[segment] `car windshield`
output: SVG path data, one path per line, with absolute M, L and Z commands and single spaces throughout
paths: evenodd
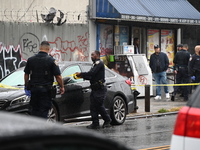
M 0 84 L 3 84 L 11 86 L 17 86 L 24 85 L 24 72 L 21 68 L 20 70 L 16 70 L 16 71 L 12 73 L 0 82 L 2 83 Z

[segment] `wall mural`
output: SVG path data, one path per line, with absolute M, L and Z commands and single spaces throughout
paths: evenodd
M 14 70 L 25 65 L 28 58 L 31 56 L 35 55 L 39 50 L 39 45 L 41 41 L 39 39 L 35 34 L 28 32 L 22 35 L 20 39 L 20 43 L 17 45 L 7 45 L 4 43 L 0 41 L 0 79 L 8 74 Z M 88 61 L 89 56 L 88 43 L 88 32 L 87 32 L 83 35 L 79 35 L 76 37 L 77 39 L 69 41 L 60 37 L 56 37 L 55 40 L 48 40 L 50 44 L 51 48 L 50 53 L 56 60 L 57 62 L 62 61 Z M 44 36 L 48 38 L 45 34 Z

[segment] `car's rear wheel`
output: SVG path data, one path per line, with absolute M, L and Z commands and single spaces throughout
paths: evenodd
M 121 96 L 116 96 L 115 98 L 114 96 L 113 103 L 111 110 L 111 114 L 112 124 L 118 125 L 123 124 L 126 118 L 126 114 L 127 110 L 126 104 L 124 100 Z
M 53 104 L 50 110 L 49 110 L 47 122 L 51 122 L 54 123 L 58 121 L 59 121 L 58 116 L 58 112 L 54 104 Z

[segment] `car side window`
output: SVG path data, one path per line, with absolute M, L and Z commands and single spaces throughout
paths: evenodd
M 73 65 L 75 66 L 70 66 L 63 71 L 62 75 L 63 79 L 65 77 L 70 77 L 71 79 L 70 83 L 81 82 L 83 81 L 82 77 L 81 79 L 74 79 L 73 74 L 77 72 L 81 72 L 80 67 L 77 65 Z
M 84 70 L 82 71 L 87 72 L 91 69 L 92 65 L 93 64 L 83 64 L 83 68 Z
M 115 77 L 115 74 L 113 73 L 107 69 L 105 69 L 105 76 L 106 78 Z

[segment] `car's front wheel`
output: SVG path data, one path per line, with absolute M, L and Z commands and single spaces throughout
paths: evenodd
M 121 96 L 116 96 L 115 98 L 114 96 L 113 103 L 111 110 L 111 114 L 112 124 L 118 125 L 123 124 L 126 118 L 126 114 L 127 110 L 126 104 L 124 100 Z
M 58 112 L 54 104 L 53 104 L 50 110 L 49 110 L 47 122 L 51 122 L 54 123 L 58 121 L 59 121 L 58 116 Z

